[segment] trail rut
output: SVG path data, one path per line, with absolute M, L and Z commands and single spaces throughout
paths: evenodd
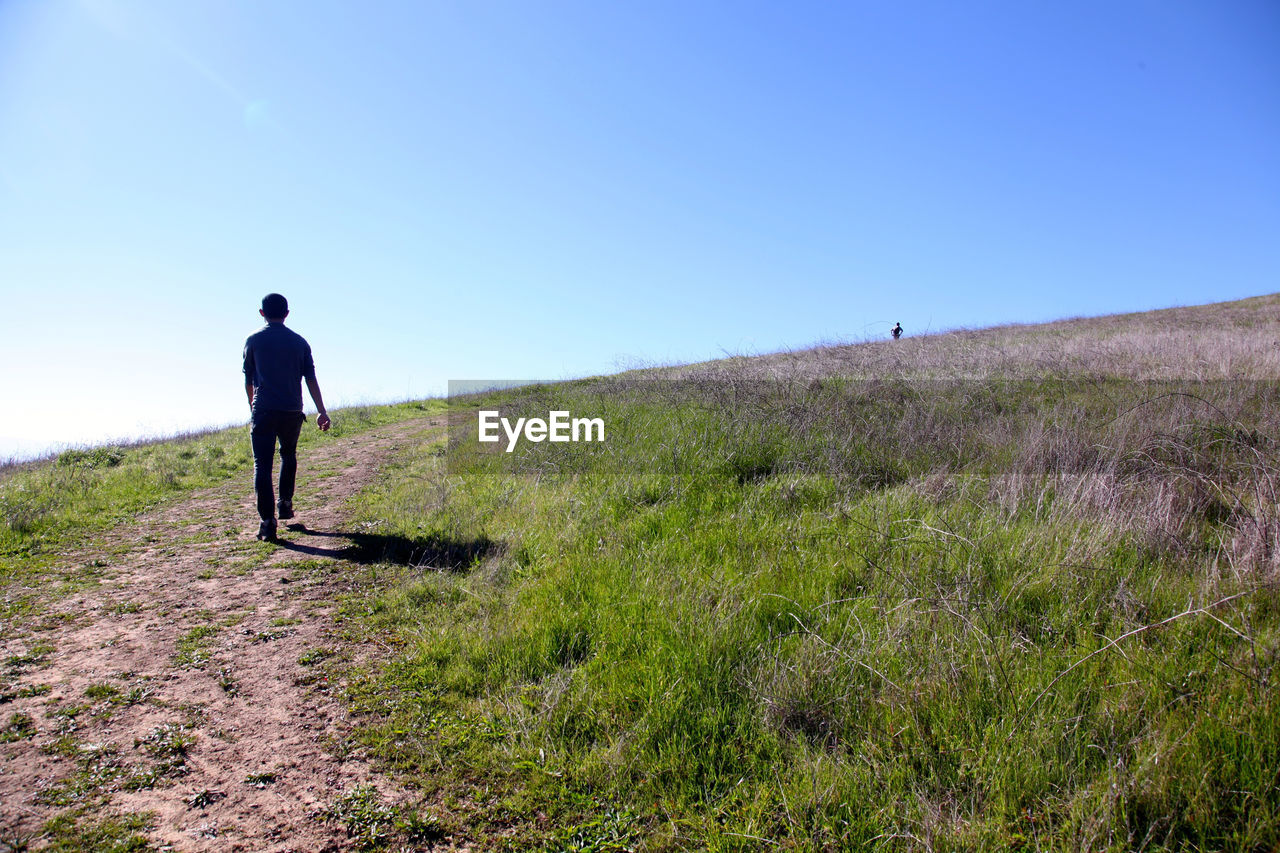
M 349 741 L 351 722 L 324 674 L 323 660 L 335 652 L 360 654 L 334 635 L 333 600 L 362 568 L 348 559 L 346 501 L 374 478 L 389 456 L 409 442 L 430 440 L 443 421 L 425 418 L 313 444 L 301 451 L 296 517 L 275 548 L 255 541 L 256 520 L 250 483 L 237 480 L 161 508 L 67 559 L 67 571 L 88 561 L 105 562 L 103 581 L 89 590 L 51 602 L 39 619 L 7 629 L 1 649 L 7 702 L 0 704 L 0 722 L 29 719 L 25 733 L 0 745 L 0 849 L 23 842 L 38 850 L 46 821 L 62 812 L 90 822 L 113 815 L 149 813 L 147 835 L 156 848 L 186 851 L 332 851 L 349 849 L 344 827 L 325 814 L 337 799 L 360 786 L 371 785 L 390 803 L 404 799 L 391 782 L 378 776 Z

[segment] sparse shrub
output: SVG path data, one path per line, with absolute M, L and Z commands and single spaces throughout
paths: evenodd
M 73 449 L 62 452 L 57 458 L 57 465 L 64 467 L 72 467 L 92 470 L 100 468 L 110 468 L 119 465 L 126 457 L 126 452 L 123 448 L 116 446 L 107 446 L 84 449 Z

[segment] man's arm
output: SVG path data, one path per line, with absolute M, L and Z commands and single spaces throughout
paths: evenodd
M 255 388 L 253 382 L 256 370 L 256 360 L 249 340 L 246 341 L 243 351 L 243 371 L 245 378 L 245 388 L 251 413 L 252 415 L 253 407 Z
M 318 382 L 315 378 L 307 377 L 305 381 L 308 391 L 317 409 L 318 413 L 316 422 L 318 427 L 323 431 L 327 431 L 331 425 L 331 420 L 327 414 Z

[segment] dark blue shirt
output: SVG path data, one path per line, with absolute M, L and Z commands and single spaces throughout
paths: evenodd
M 315 370 L 310 347 L 306 340 L 280 322 L 271 322 L 246 340 L 243 356 L 244 372 L 247 382 L 255 386 L 254 411 L 272 411 L 303 412 L 301 382 L 303 378 L 315 379 Z

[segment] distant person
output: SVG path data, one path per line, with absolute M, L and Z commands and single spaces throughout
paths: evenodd
M 898 340 L 902 336 L 903 332 L 903 328 L 901 327 L 900 323 L 896 323 L 894 327 L 891 329 L 891 333 L 894 340 Z
M 320 430 L 327 431 L 331 426 L 317 381 L 310 347 L 306 340 L 283 325 L 289 311 L 285 296 L 273 293 L 263 298 L 260 314 L 268 324 L 246 340 L 243 353 L 245 385 L 252 416 L 251 437 L 255 468 L 254 484 L 258 511 L 261 521 L 257 538 L 268 541 L 276 539 L 277 527 L 276 514 L 282 520 L 294 517 L 293 502 L 297 464 L 296 447 L 305 417 L 301 389 L 303 379 L 318 412 L 316 423 Z M 279 503 L 275 501 L 272 479 L 273 458 L 277 441 L 280 449 Z

